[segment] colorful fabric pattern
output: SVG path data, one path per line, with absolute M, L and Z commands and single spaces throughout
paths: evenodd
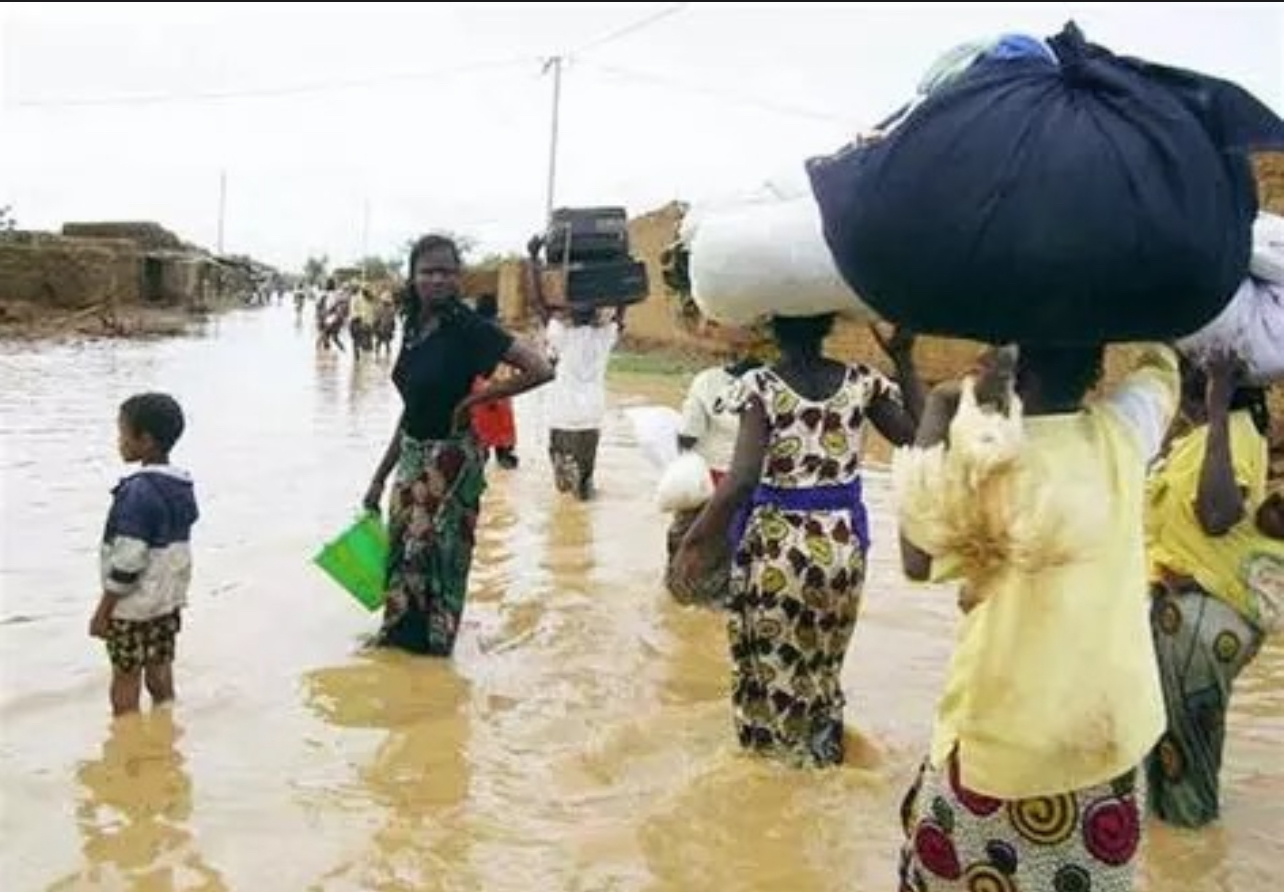
M 113 669 L 119 673 L 130 674 L 148 666 L 162 666 L 173 662 L 176 650 L 176 637 L 181 629 L 181 616 L 178 610 L 162 616 L 142 621 L 115 619 L 110 620 L 106 646 Z
M 833 765 L 843 760 L 843 695 L 840 672 L 857 619 L 865 570 L 864 551 L 851 523 L 851 511 L 792 511 L 765 503 L 752 510 L 732 563 L 729 632 L 733 664 L 732 695 L 735 724 L 740 746 L 798 765 Z M 766 412 L 770 435 L 761 483 L 778 488 L 817 488 L 851 483 L 859 475 L 861 431 L 869 404 L 894 388 L 880 374 L 864 367 L 850 367 L 838 391 L 825 400 L 806 400 L 768 368 L 745 374 L 730 391 L 729 402 L 738 412 L 757 400 Z
M 1135 861 L 1142 835 L 1142 808 L 1138 796 L 1135 770 L 1112 782 L 1063 794 L 1005 802 L 965 788 L 960 781 L 956 758 L 940 771 L 925 761 L 902 805 L 901 816 L 906 838 L 901 857 L 900 892 L 1130 892 L 1134 887 Z
M 389 520 L 390 549 L 385 617 L 377 643 L 425 655 L 448 657 L 453 651 L 466 598 L 481 497 L 485 489 L 484 457 L 478 443 L 471 435 L 445 441 L 420 441 L 404 436 L 390 507 Z
M 1216 820 L 1219 814 L 1219 779 L 1225 739 L 1225 720 L 1235 679 L 1259 651 L 1263 637 L 1256 627 L 1229 605 L 1191 583 L 1180 589 L 1155 588 L 1152 603 L 1152 631 L 1161 678 L 1169 726 L 1148 760 L 1146 768 L 1149 805 L 1154 814 L 1167 823 L 1195 829 Z

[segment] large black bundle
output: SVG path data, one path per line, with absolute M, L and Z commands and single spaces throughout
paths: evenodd
M 834 262 L 850 286 L 882 316 L 925 333 L 975 338 L 992 342 L 1077 343 L 1175 338 L 1204 326 L 1227 304 L 1246 274 L 1257 198 L 1247 151 L 1284 146 L 1284 122 L 1245 91 L 1223 80 L 1119 56 L 1087 43 L 1073 23 L 1048 42 L 1052 55 L 984 55 L 959 76 L 932 93 L 883 139 L 807 163 Z

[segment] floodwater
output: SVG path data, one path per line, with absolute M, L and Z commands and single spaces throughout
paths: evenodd
M 883 488 L 874 477 L 875 543 L 864 611 L 845 671 L 850 721 L 868 744 L 854 766 L 828 772 L 797 773 L 738 756 L 731 745 L 724 632 L 718 616 L 674 605 L 658 584 L 665 528 L 650 499 L 654 475 L 631 440 L 620 406 L 679 398 L 678 377 L 618 379 L 600 461 L 601 498 L 587 507 L 554 496 L 539 434 L 539 398 L 519 402 L 522 468 L 491 478 L 461 645 L 451 664 L 358 652 L 375 619 L 308 563 L 316 547 L 351 519 L 396 415 L 385 364 L 314 353 L 310 320 L 276 308 L 222 316 L 199 337 L 152 342 L 0 345 L 0 480 L 3 509 L 0 612 L 0 889 L 29 890 L 514 890 L 705 890 L 808 892 L 894 889 L 899 801 L 928 739 L 930 717 L 951 644 L 955 600 L 947 591 L 909 588 L 896 576 Z M 114 408 L 129 392 L 166 388 L 186 404 L 190 427 L 174 458 L 195 473 L 204 514 L 196 532 L 197 575 L 179 646 L 177 708 L 113 723 L 106 703 L 106 657 L 85 630 L 97 595 L 95 548 L 110 488 L 121 471 L 114 452 Z M 1276 887 L 1284 850 L 1284 648 L 1268 646 L 1239 684 L 1230 723 L 1222 825 L 1197 835 L 1152 828 L 1145 857 L 1146 889 L 1253 892 Z

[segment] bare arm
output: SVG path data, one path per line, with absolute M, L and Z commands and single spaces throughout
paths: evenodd
M 461 403 L 461 409 L 523 394 L 552 380 L 554 373 L 551 363 L 537 351 L 522 341 L 515 339 L 503 357 L 503 362 L 516 369 L 519 373 L 497 381 L 493 380 L 484 388 L 471 395 Z
M 1206 534 L 1213 537 L 1225 535 L 1245 516 L 1244 498 L 1235 476 L 1229 429 L 1229 405 L 1234 392 L 1233 367 L 1228 359 L 1218 357 L 1209 364 L 1206 400 L 1208 419 L 1208 434 L 1200 473 L 1195 512 L 1201 527 Z
M 698 549 L 719 535 L 724 535 L 738 510 L 750 496 L 761 477 L 768 439 L 768 427 L 764 410 L 760 402 L 753 400 L 746 408 L 741 417 L 735 450 L 729 472 L 688 532 L 683 543 L 684 549 L 693 550 Z
M 120 602 L 120 595 L 105 590 L 101 595 L 97 608 L 91 618 L 89 633 L 91 637 L 106 639 L 110 633 L 110 625 L 116 605 Z
M 894 327 L 889 336 L 884 336 L 877 326 L 871 324 L 870 331 L 880 347 L 894 364 L 896 381 L 901 390 L 904 408 L 915 426 L 921 418 L 926 398 L 925 389 L 917 372 L 913 357 L 913 350 L 917 336 L 912 332 L 902 327 Z
M 936 388 L 928 395 L 919 427 L 914 439 L 914 445 L 919 448 L 928 448 L 946 442 L 949 426 L 958 407 L 959 391 L 957 384 L 947 383 Z M 929 580 L 932 570 L 932 555 L 915 546 L 903 533 L 899 536 L 903 571 L 909 579 L 920 582 Z
M 910 412 L 898 401 L 888 394 L 882 394 L 871 403 L 868 412 L 868 417 L 880 434 L 897 447 L 908 445 L 915 440 L 916 424 Z
M 524 266 L 527 283 L 533 306 L 541 325 L 546 325 L 551 315 L 550 310 L 546 302 L 542 287 L 541 264 L 539 257 L 539 252 L 543 245 L 543 238 L 537 235 L 528 242 L 528 262 Z
M 911 358 L 903 368 L 898 363 L 897 374 L 897 380 L 901 390 L 905 409 L 915 424 L 921 419 L 925 408 L 926 398 L 925 389 Z

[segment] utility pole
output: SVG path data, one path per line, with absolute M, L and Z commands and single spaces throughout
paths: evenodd
M 367 260 L 369 256 L 370 203 L 368 198 L 363 200 L 363 212 L 361 242 L 361 281 L 363 288 L 366 284 L 367 280 Z
M 544 60 L 542 73 L 553 72 L 553 88 L 551 126 L 547 181 L 546 212 L 551 217 L 555 199 L 562 75 L 565 62 L 586 51 L 597 48 L 635 33 L 652 25 L 661 20 L 684 10 L 692 4 L 683 2 L 673 4 L 640 20 L 615 30 L 574 50 L 566 50 L 561 54 L 552 56 Z
M 564 60 L 563 56 L 558 55 L 547 59 L 542 70 L 545 74 L 551 69 L 553 73 L 553 89 L 550 138 L 546 193 L 546 216 L 551 217 L 555 199 L 560 112 L 562 73 Z
M 226 170 L 220 170 L 219 199 L 217 229 L 217 254 L 222 256 L 224 251 L 224 237 L 226 202 L 227 182 Z

